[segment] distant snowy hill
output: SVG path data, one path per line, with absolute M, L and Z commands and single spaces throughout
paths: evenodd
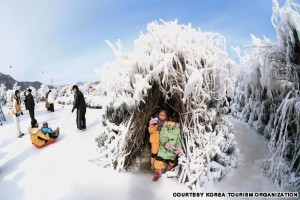
M 20 81 L 20 82 L 16 80 L 9 75 L 2 74 L 0 71 L 0 82 L 6 84 L 4 85 L 8 88 L 6 89 L 12 89 L 14 84 L 14 83 L 18 82 L 18 85 L 21 86 L 20 90 L 24 90 L 30 86 L 35 87 L 33 88 L 39 89 L 41 87 L 42 83 L 37 81 L 32 82 L 26 81 L 24 82 Z

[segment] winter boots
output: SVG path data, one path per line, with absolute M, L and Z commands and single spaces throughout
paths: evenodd
M 167 167 L 166 171 L 169 171 L 173 169 L 174 165 L 169 164 Z
M 162 172 L 161 169 L 155 169 L 153 178 L 152 179 L 153 181 L 157 181 L 161 176 Z

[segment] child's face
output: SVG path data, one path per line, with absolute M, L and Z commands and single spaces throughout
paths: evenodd
M 170 121 L 167 122 L 168 127 L 173 128 L 175 126 L 176 122 Z
M 165 120 L 167 116 L 166 117 L 166 112 L 165 111 L 161 111 L 158 116 L 159 116 L 159 119 L 163 121 Z

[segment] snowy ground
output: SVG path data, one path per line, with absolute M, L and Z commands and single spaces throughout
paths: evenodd
M 27 200 L 46 199 L 79 199 L 120 199 L 124 200 L 143 199 L 147 200 L 164 199 L 181 199 L 173 197 L 173 192 L 184 192 L 189 191 L 182 185 L 178 185 L 175 179 L 168 178 L 164 177 L 156 183 L 151 181 L 152 174 L 146 174 L 118 173 L 110 169 L 102 169 L 87 160 L 97 158 L 97 147 L 94 139 L 98 134 L 100 128 L 99 117 L 100 117 L 99 110 L 88 109 L 86 117 L 87 119 L 87 130 L 83 133 L 76 133 L 75 113 L 69 118 L 71 107 L 67 106 L 56 105 L 56 112 L 51 113 L 44 110 L 43 104 L 38 104 L 36 112 L 36 119 L 40 122 L 47 121 L 51 127 L 55 128 L 60 125 L 65 124 L 61 128 L 61 135 L 56 143 L 50 145 L 42 149 L 38 149 L 32 146 L 27 129 L 31 121 L 27 110 L 21 118 L 21 130 L 27 134 L 22 139 L 16 138 L 15 127 L 12 117 L 6 115 L 8 121 L 2 126 L 0 126 L 0 200 L 16 200 L 23 199 Z M 267 143 L 264 138 L 259 136 L 245 124 L 231 119 L 237 132 L 236 136 L 240 149 L 240 166 L 236 169 L 232 170 L 222 181 L 213 185 L 206 185 L 202 192 L 241 192 L 280 191 L 266 181 L 260 172 L 258 165 L 256 161 L 267 153 Z M 8 109 L 4 107 L 4 112 L 8 114 Z
M 275 192 L 282 191 L 276 187 L 271 183 L 264 177 L 262 176 L 262 172 L 260 166 L 260 160 L 264 158 L 269 153 L 268 147 L 268 143 L 266 139 L 262 136 L 256 133 L 254 129 L 250 128 L 247 124 L 232 118 L 228 117 L 227 119 L 234 125 L 234 130 L 239 150 L 239 166 L 235 169 L 231 170 L 224 179 L 219 182 L 212 185 L 208 185 L 204 187 L 207 191 L 218 192 L 218 191 L 235 192 Z

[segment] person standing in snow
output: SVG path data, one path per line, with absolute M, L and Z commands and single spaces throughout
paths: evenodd
M 25 99 L 24 98 L 25 109 L 28 110 L 26 102 L 27 102 L 27 93 L 28 92 L 24 91 L 24 95 Z
M 35 104 L 34 99 L 31 93 L 32 93 L 32 90 L 30 89 L 28 89 L 26 93 L 26 96 L 24 102 L 25 100 L 25 106 L 26 108 L 29 112 L 31 120 L 31 122 L 33 122 L 35 118 L 34 111 Z
M 83 93 L 80 91 L 77 85 L 73 85 L 72 90 L 74 93 L 74 104 L 72 110 L 72 114 L 76 108 L 77 110 L 77 116 L 76 121 L 78 130 L 81 131 L 86 129 L 86 121 L 85 117 L 86 111 L 86 104 Z
M 160 109 L 158 113 L 155 117 L 156 118 L 151 118 L 151 121 L 150 119 L 148 130 L 150 134 L 150 138 L 151 150 L 151 166 L 153 166 L 155 159 L 156 159 L 159 148 L 160 143 L 159 142 L 160 132 L 163 125 L 164 124 L 167 117 L 167 113 L 166 109 Z
M 178 119 L 175 115 L 170 116 L 167 121 L 162 128 L 160 134 L 160 146 L 157 157 L 154 163 L 154 175 L 152 181 L 156 181 L 160 178 L 162 173 L 162 169 L 164 169 L 164 161 L 168 161 L 168 166 L 166 170 L 168 171 L 172 169 L 173 168 L 175 164 L 175 160 L 177 156 L 181 151 L 180 130 L 179 126 Z
M 50 110 L 50 106 L 48 102 L 48 96 L 49 92 L 50 91 L 46 92 L 45 99 L 45 107 L 46 107 L 49 112 Z
M 23 134 L 20 129 L 19 116 L 22 115 L 23 115 L 23 113 L 21 109 L 20 90 L 16 90 L 15 93 L 13 100 L 13 105 L 11 114 L 12 114 L 16 125 L 17 131 L 17 137 L 22 138 L 20 137 L 24 136 L 24 132 Z
M 47 102 L 48 100 L 49 106 L 49 111 L 54 112 L 54 98 L 53 94 L 51 90 L 49 90 L 48 95 Z

